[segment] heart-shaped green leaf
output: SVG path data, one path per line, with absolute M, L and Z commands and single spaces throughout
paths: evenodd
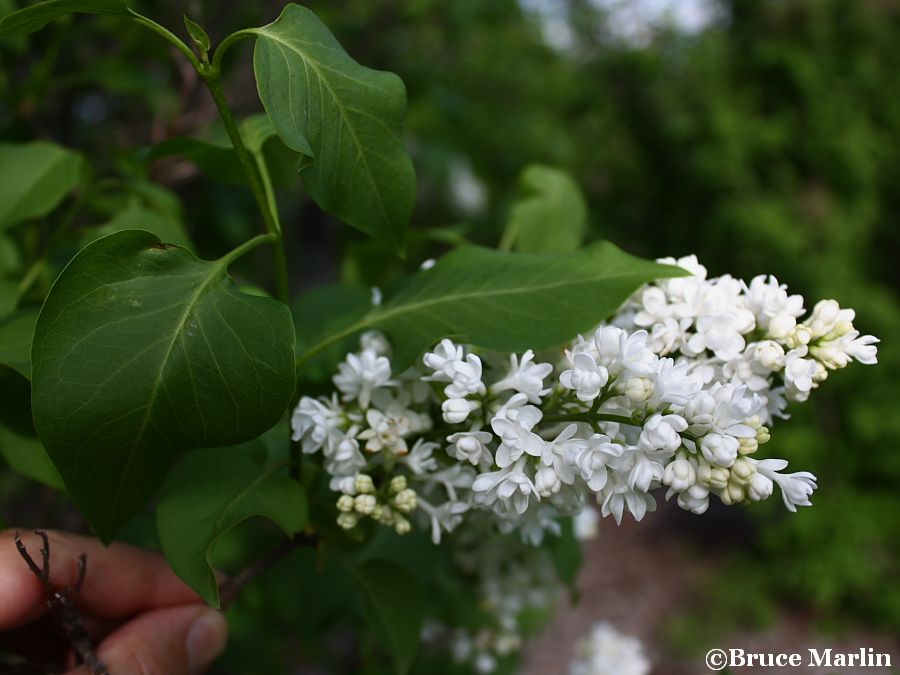
M 642 284 L 660 278 L 686 275 L 680 268 L 652 263 L 627 254 L 608 242 L 602 242 L 572 254 L 514 254 L 473 247 L 458 249 L 443 257 L 433 269 L 418 272 L 387 295 L 383 304 L 345 323 L 339 330 L 333 326 L 298 358 L 300 365 L 329 345 L 347 336 L 369 329 L 382 329 L 392 338 L 397 368 L 403 368 L 427 347 L 448 336 L 485 348 L 501 351 L 539 350 L 558 346 L 591 328 L 610 315 Z
M 76 187 L 80 180 L 81 155 L 52 143 L 40 141 L 24 144 L 0 144 L 0 230 L 27 219 L 43 216 L 55 209 L 66 195 Z
M 588 210 L 584 196 L 574 179 L 565 171 L 545 165 L 535 164 L 526 167 L 521 174 L 520 184 L 523 195 L 512 207 L 501 248 L 513 248 L 524 252 L 541 253 L 569 252 L 577 250 L 581 244 L 587 227 Z
M 214 544 L 225 533 L 250 517 L 261 516 L 276 522 L 288 535 L 296 533 L 305 528 L 307 517 L 307 502 L 302 486 L 285 474 L 285 463 L 265 465 L 266 451 L 259 441 L 235 447 L 192 450 L 166 477 L 157 509 L 157 529 L 164 554 L 175 572 L 210 605 L 219 607 L 218 585 L 210 560 Z
M 405 246 L 405 236 L 415 197 L 415 174 L 402 140 L 402 131 L 406 108 L 405 87 L 399 77 L 392 73 L 373 70 L 360 65 L 348 55 L 325 25 L 307 8 L 290 3 L 274 23 L 246 31 L 257 36 L 254 57 L 254 69 L 260 98 L 278 134 L 288 147 L 313 159 L 300 172 L 306 188 L 320 207 L 401 252 Z
M 289 404 L 296 380 L 293 365 L 294 330 L 288 307 L 274 300 L 240 292 L 226 275 L 231 255 L 215 262 L 201 261 L 184 248 L 162 244 L 151 233 L 131 230 L 112 234 L 89 245 L 72 260 L 54 284 L 38 319 L 32 351 L 34 423 L 39 436 L 61 475 L 72 500 L 107 542 L 122 524 L 136 513 L 156 490 L 175 456 L 186 449 L 236 444 L 256 437 L 276 422 Z
M 129 12 L 126 3 L 122 0 L 45 0 L 12 12 L 0 19 L 0 38 L 20 34 L 27 34 L 37 31 L 53 20 L 72 13 L 83 13 L 128 16 Z

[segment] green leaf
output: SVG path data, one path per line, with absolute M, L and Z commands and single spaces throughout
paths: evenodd
M 261 153 L 266 142 L 277 133 L 271 120 L 266 114 L 260 113 L 246 118 L 241 122 L 240 127 L 241 135 L 246 148 L 252 153 Z
M 70 497 L 106 542 L 141 507 L 157 488 L 174 458 L 187 449 L 240 443 L 256 437 L 277 422 L 289 404 L 295 384 L 293 361 L 294 330 L 288 307 L 272 299 L 240 293 L 227 276 L 227 266 L 239 250 L 216 262 L 202 261 L 183 248 L 162 244 L 147 231 L 123 231 L 97 240 L 77 254 L 55 282 L 38 318 L 32 352 L 34 421 L 38 434 L 63 478 Z
M 577 250 L 581 244 L 587 227 L 587 207 L 585 199 L 575 180 L 565 171 L 545 165 L 535 164 L 525 167 L 520 178 L 520 184 L 523 195 L 512 207 L 501 248 L 537 253 L 571 252 Z
M 129 12 L 127 6 L 123 0 L 46 0 L 18 10 L 7 15 L 0 19 L 0 38 L 4 38 L 12 35 L 32 33 L 42 28 L 50 22 L 56 19 L 72 13 L 81 13 L 128 16 Z
M 627 254 L 608 242 L 600 242 L 574 254 L 515 254 L 474 247 L 460 248 L 443 257 L 432 269 L 418 272 L 387 294 L 383 304 L 360 316 L 345 318 L 343 329 L 331 328 L 298 358 L 301 365 L 329 345 L 346 337 L 368 329 L 382 329 L 392 338 L 396 367 L 401 370 L 422 352 L 443 337 L 453 337 L 461 341 L 497 351 L 543 350 L 558 346 L 593 327 L 616 311 L 638 286 L 655 279 L 686 275 L 680 268 L 652 263 Z
M 183 20 L 185 27 L 190 37 L 202 54 L 208 53 L 211 47 L 210 38 L 204 29 L 185 14 Z
M 31 376 L 31 345 L 38 314 L 37 309 L 25 309 L 16 312 L 0 320 L 0 364 L 11 367 L 28 380 Z
M 370 625 L 381 638 L 392 655 L 396 672 L 405 673 L 412 664 L 418 650 L 424 618 L 423 591 L 418 581 L 399 565 L 385 560 L 374 560 L 350 569 L 364 598 Z
M 305 527 L 307 519 L 307 501 L 302 486 L 284 473 L 285 463 L 265 465 L 266 451 L 261 442 L 256 441 L 242 446 L 193 450 L 169 474 L 164 484 L 157 510 L 157 529 L 164 554 L 175 572 L 211 606 L 219 607 L 218 585 L 211 561 L 213 547 L 219 538 L 243 521 L 254 516 L 262 516 L 275 522 L 289 535 L 299 532 Z
M 81 155 L 52 143 L 41 141 L 24 144 L 0 144 L 0 229 L 8 227 L 27 219 L 43 216 L 53 211 L 63 198 L 77 186 L 80 180 Z
M 62 480 L 41 443 L 32 435 L 26 435 L 13 430 L 0 423 L 0 454 L 13 470 L 25 476 L 55 489 L 63 489 Z
M 257 36 L 254 57 L 254 69 L 260 98 L 278 134 L 287 146 L 313 159 L 300 173 L 307 189 L 319 207 L 403 253 L 406 231 L 415 200 L 415 173 L 401 138 L 406 108 L 405 88 L 399 77 L 392 73 L 373 70 L 360 65 L 348 55 L 325 25 L 307 8 L 290 3 L 274 23 L 247 31 Z
M 189 248 L 193 247 L 182 224 L 168 215 L 136 205 L 130 205 L 105 224 L 91 229 L 82 237 L 81 244 L 84 246 L 106 235 L 127 230 L 143 230 L 151 233 L 163 242 Z

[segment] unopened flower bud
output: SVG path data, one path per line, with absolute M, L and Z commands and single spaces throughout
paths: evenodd
M 699 482 L 712 489 L 723 490 L 727 485 L 730 475 L 729 470 L 721 467 L 714 467 L 708 464 L 701 464 L 697 472 Z
M 761 365 L 770 370 L 777 371 L 784 367 L 785 361 L 784 359 L 785 355 L 784 348 L 779 344 L 772 340 L 766 340 L 755 344 L 754 357 Z
M 793 349 L 808 345 L 812 338 L 812 337 L 809 327 L 803 324 L 798 324 L 792 333 L 785 338 L 785 341 L 788 347 Z
M 637 403 L 648 400 L 653 395 L 654 389 L 653 384 L 648 378 L 642 377 L 631 377 L 625 382 L 624 393 L 628 398 Z
M 759 443 L 756 438 L 740 438 L 738 451 L 740 455 L 747 455 L 755 453 L 758 449 Z
M 358 522 L 358 516 L 354 513 L 340 513 L 337 518 L 337 523 L 340 528 L 347 530 L 354 528 Z
M 680 457 L 671 462 L 666 466 L 663 479 L 663 482 L 676 492 L 682 492 L 690 487 L 695 483 L 697 478 L 696 471 L 692 463 L 684 457 Z
M 357 474 L 354 484 L 356 492 L 364 494 L 373 493 L 375 490 L 374 484 L 371 477 L 365 474 Z
M 417 506 L 417 496 L 414 490 L 407 488 L 398 493 L 394 498 L 393 503 L 396 509 L 404 513 L 411 513 Z
M 536 472 L 534 484 L 538 492 L 541 497 L 548 497 L 560 491 L 561 485 L 559 476 L 555 470 L 551 467 L 542 467 Z
M 770 436 L 769 429 L 765 426 L 760 426 L 757 430 L 757 440 L 758 444 L 764 444 L 770 441 Z
M 407 534 L 411 530 L 411 526 L 409 521 L 401 516 L 397 514 L 394 519 L 394 527 L 397 534 L 402 535 Z
M 341 512 L 345 512 L 345 513 L 353 511 L 355 503 L 354 499 L 351 495 L 344 494 L 338 499 L 337 504 L 337 509 Z
M 731 469 L 732 480 L 745 481 L 749 480 L 755 474 L 755 468 L 750 462 L 743 458 L 739 458 L 735 462 Z
M 393 477 L 390 482 L 389 487 L 390 493 L 397 494 L 403 491 L 407 488 L 407 481 L 406 477 L 402 475 L 398 475 Z
M 361 494 L 355 497 L 355 501 L 354 508 L 356 512 L 362 515 L 370 515 L 374 512 L 377 502 L 375 496 L 370 494 Z
M 699 484 L 696 484 L 684 492 L 680 493 L 677 500 L 679 507 L 697 515 L 703 514 L 707 510 L 709 505 L 708 490 Z
M 747 494 L 750 500 L 755 501 L 761 501 L 767 499 L 772 495 L 774 486 L 772 480 L 765 476 L 759 473 L 755 473 L 751 479 L 748 486 Z
M 737 458 L 739 446 L 739 442 L 735 437 L 727 435 L 714 433 L 710 433 L 703 437 L 700 442 L 700 448 L 707 461 L 722 467 L 730 467 Z
M 468 415 L 479 407 L 479 403 L 463 398 L 449 398 L 442 403 L 442 411 L 444 421 L 449 424 L 459 424 L 463 422 L 467 419 Z

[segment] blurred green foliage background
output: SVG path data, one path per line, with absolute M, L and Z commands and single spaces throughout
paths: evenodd
M 863 624 L 900 632 L 900 417 L 894 395 L 900 367 L 900 3 L 895 0 L 727 0 L 705 3 L 701 25 L 661 21 L 622 30 L 614 3 L 597 0 L 314 0 L 308 3 L 361 63 L 398 72 L 408 86 L 408 137 L 420 181 L 409 259 L 384 266 L 374 244 L 323 215 L 301 192 L 288 167 L 282 193 L 294 287 L 299 291 L 332 280 L 379 286 L 460 240 L 496 245 L 519 187 L 519 173 L 532 162 L 568 169 L 585 192 L 590 214 L 589 239 L 609 238 L 630 252 L 649 257 L 696 253 L 714 275 L 772 273 L 809 301 L 832 297 L 857 310 L 857 327 L 882 338 L 878 366 L 835 373 L 823 391 L 773 434 L 777 454 L 818 474 L 820 489 L 813 508 L 791 516 L 770 503 L 722 516 L 722 533 L 736 526 L 748 536 L 727 550 L 730 593 L 712 593 L 725 618 L 747 618 L 748 600 L 734 597 L 734 580 L 754 594 L 753 617 L 764 619 L 776 604 L 814 608 L 824 624 Z M 175 135 L 217 134 L 213 106 L 186 69 L 174 67 L 162 43 L 149 55 L 133 27 L 119 28 L 115 39 L 102 29 L 114 19 L 80 17 L 0 48 L 0 132 L 5 140 L 45 137 L 92 153 L 100 169 L 166 187 L 146 197 L 185 222 L 202 253 L 215 256 L 247 236 L 255 226 L 251 196 L 223 182 L 200 177 L 190 164 L 177 160 L 145 162 L 140 149 Z M 215 42 L 235 29 L 272 20 L 280 8 L 274 2 L 158 1 L 140 4 L 163 24 L 180 27 L 182 10 L 207 27 Z M 230 51 L 227 89 L 245 114 L 258 109 L 247 47 Z M 99 223 L 122 207 L 96 199 L 88 213 Z M 183 212 L 167 191 L 184 196 Z M 13 8 L 11 0 L 0 0 L 0 14 Z M 220 233 L 203 229 L 210 222 L 220 223 Z

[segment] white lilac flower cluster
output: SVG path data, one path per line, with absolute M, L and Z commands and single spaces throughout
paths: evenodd
M 645 653 L 642 643 L 636 638 L 623 634 L 606 621 L 594 625 L 589 636 L 579 643 L 576 656 L 570 664 L 569 675 L 646 675 L 650 672 L 651 664 Z
M 503 531 L 517 530 L 532 543 L 557 527 L 556 516 L 579 512 L 589 497 L 619 522 L 627 510 L 638 520 L 657 507 L 654 490 L 664 486 L 681 508 L 701 515 L 714 495 L 727 505 L 767 499 L 777 485 L 788 510 L 808 505 L 817 480 L 809 472 L 785 473 L 786 460 L 754 456 L 769 439 L 769 426 L 775 417 L 785 417 L 787 402 L 802 401 L 835 369 L 854 361 L 876 363 L 876 338 L 860 335 L 853 325 L 854 313 L 831 300 L 819 302 L 804 319 L 804 302 L 772 278 L 756 277 L 748 285 L 727 275 L 710 279 L 694 256 L 668 261 L 691 271 L 691 276 L 664 280 L 641 288 L 610 323 L 577 340 L 551 362 L 538 362 L 532 350 L 506 357 L 478 352 L 445 338 L 415 366 L 399 374 L 393 371 L 388 343 L 377 333 L 363 335 L 360 352 L 348 355 L 333 380 L 339 392 L 330 399 L 302 398 L 293 415 L 294 436 L 306 453 L 322 453 L 333 491 L 340 492 L 338 524 L 349 530 L 367 516 L 402 533 L 411 529 L 410 517 L 423 521 L 436 543 L 472 510 L 489 511 Z

